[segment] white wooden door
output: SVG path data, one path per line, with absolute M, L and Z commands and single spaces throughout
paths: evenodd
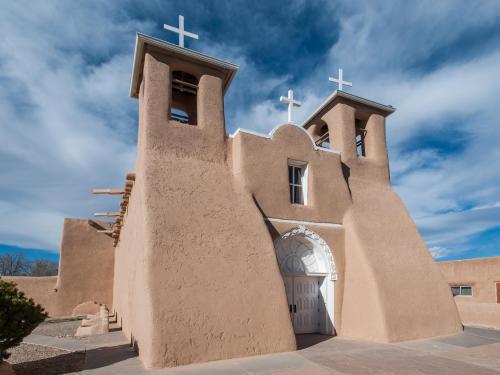
M 299 334 L 304 333 L 314 333 L 320 331 L 319 316 L 320 318 L 319 299 L 319 286 L 317 277 L 299 276 L 283 276 L 287 297 L 289 309 L 295 333 Z
M 318 300 L 319 292 L 318 279 L 315 277 L 294 277 L 294 302 L 296 309 L 294 305 L 294 327 L 295 333 L 308 333 L 319 332 L 319 313 L 318 306 L 319 308 Z
M 287 298 L 288 307 L 290 315 L 290 317 L 293 323 L 293 303 L 294 305 L 293 298 L 293 277 L 291 276 L 283 276 Z

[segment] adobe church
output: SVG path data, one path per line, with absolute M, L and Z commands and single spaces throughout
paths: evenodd
M 78 305 L 90 301 L 106 305 L 116 315 L 125 335 L 138 346 L 142 363 L 149 369 L 236 357 L 296 350 L 296 334 L 317 333 L 383 342 L 391 342 L 459 333 L 463 329 L 450 290 L 403 203 L 391 187 L 384 121 L 395 109 L 337 89 L 300 126 L 289 123 L 276 127 L 268 136 L 239 128 L 232 136 L 225 133 L 224 97 L 238 69 L 233 64 L 142 34 L 137 35 L 130 95 L 138 100 L 139 110 L 136 170 L 128 175 L 123 189 L 99 189 L 96 193 L 121 195 L 120 210 L 103 216 L 117 216 L 112 225 L 102 221 L 66 219 L 63 231 L 59 277 L 52 278 L 15 278 L 21 289 L 44 305 L 52 316 L 72 315 Z

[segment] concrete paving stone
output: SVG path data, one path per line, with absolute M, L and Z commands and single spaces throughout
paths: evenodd
M 235 360 L 227 360 L 223 361 L 209 362 L 207 363 L 190 365 L 172 368 L 157 370 L 154 371 L 150 374 L 159 375 L 241 375 L 246 375 L 250 374 L 240 367 Z
M 435 355 L 479 366 L 486 367 L 500 371 L 500 343 L 479 347 L 467 348 L 446 352 L 435 353 Z
M 456 350 L 457 346 L 433 339 L 425 339 L 423 340 L 407 341 L 399 343 L 394 343 L 390 345 L 392 345 L 404 348 L 430 353 L 434 353 L 444 351 Z
M 110 346 L 116 346 L 130 344 L 130 340 L 126 338 L 122 331 L 117 331 L 101 335 L 89 336 L 87 339 L 88 345 L 97 347 Z
M 346 374 L 396 374 L 400 375 L 411 374 L 426 374 L 430 375 L 439 374 L 468 375 L 472 374 L 483 375 L 487 375 L 498 374 L 498 372 L 482 367 L 431 355 L 417 355 L 411 354 L 394 356 L 390 356 L 388 351 L 366 351 L 354 353 L 345 353 L 341 355 L 337 355 L 327 358 L 317 359 L 314 361 Z
M 488 329 L 487 328 L 471 327 L 466 326 L 464 329 L 464 333 L 467 335 L 474 335 L 494 340 L 500 342 L 500 330 Z
M 297 369 L 291 369 L 280 371 L 273 373 L 275 375 L 340 375 L 344 374 L 337 371 L 323 367 L 313 366 L 315 367 L 305 367 Z
M 458 335 L 436 338 L 434 341 L 442 342 L 443 343 L 460 347 L 468 348 L 493 344 L 497 342 L 497 340 L 481 336 L 478 336 L 474 334 L 467 334 L 463 333 Z
M 315 364 L 295 352 L 288 352 L 286 353 L 280 353 L 255 357 L 251 357 L 241 358 L 237 360 L 239 367 L 252 374 L 272 374 L 278 371 L 309 367 Z

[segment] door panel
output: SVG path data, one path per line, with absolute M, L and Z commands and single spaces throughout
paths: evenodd
M 500 282 L 497 282 L 496 285 L 496 291 L 497 303 L 500 303 Z
M 293 307 L 293 277 L 291 276 L 283 276 L 287 298 L 287 301 L 290 314 L 290 315 L 292 319 Z
M 294 308 L 294 313 L 293 320 L 295 333 L 311 333 L 319 331 L 319 325 L 318 298 L 319 294 L 318 279 L 315 277 L 293 277 L 294 290 L 293 296 Z

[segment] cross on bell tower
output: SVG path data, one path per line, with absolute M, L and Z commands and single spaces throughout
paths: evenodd
M 200 39 L 198 35 L 184 30 L 184 16 L 180 15 L 179 16 L 179 28 L 175 27 L 165 24 L 164 25 L 164 29 L 174 32 L 179 34 L 179 45 L 180 47 L 184 47 L 184 36 L 190 37 L 197 40 Z
M 294 101 L 293 90 L 288 90 L 288 95 L 287 97 L 281 96 L 280 98 L 280 102 L 283 103 L 288 104 L 288 122 L 293 124 L 292 115 L 293 107 L 300 107 L 302 102 L 295 100 Z
M 342 91 L 343 89 L 343 85 L 345 85 L 351 87 L 354 85 L 350 82 L 346 81 L 343 80 L 343 69 L 341 68 L 339 68 L 338 73 L 339 74 L 339 78 L 329 77 L 329 81 L 330 81 L 334 82 L 338 84 L 338 90 Z

